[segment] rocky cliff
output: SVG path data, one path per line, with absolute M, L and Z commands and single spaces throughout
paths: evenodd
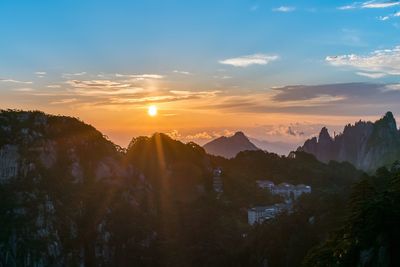
M 341 162 L 346 161 L 350 162 L 358 168 L 367 171 L 372 171 L 382 166 L 389 165 L 400 158 L 400 133 L 396 126 L 396 122 L 392 113 L 388 111 L 384 117 L 373 123 L 369 122 L 360 121 L 352 125 L 346 125 L 342 134 L 332 137 L 329 135 L 328 130 L 324 127 L 321 131 L 318 138 L 315 137 L 306 141 L 303 146 L 297 149 L 303 151 L 313 154 L 321 161 L 326 162 L 333 160 Z
M 151 186 L 142 174 L 130 163 L 123 160 L 123 151 L 109 141 L 93 127 L 73 118 L 47 115 L 40 112 L 0 111 L 0 266 L 106 266 L 111 263 L 118 265 L 128 257 L 135 258 L 143 255 L 127 255 L 127 251 L 142 251 L 151 245 L 154 233 L 146 222 L 152 215 L 149 209 L 143 209 L 151 191 Z
M 211 183 L 212 166 L 204 149 L 193 143 L 184 144 L 174 140 L 163 134 L 134 138 L 127 149 L 123 149 L 112 143 L 93 127 L 71 117 L 53 116 L 38 112 L 9 111 L 0 111 L 0 266 L 133 266 L 157 266 L 157 262 L 174 260 L 174 256 L 161 258 L 155 254 L 164 243 L 169 244 L 167 240 L 174 240 L 180 226 L 179 216 L 191 214 L 189 207 L 186 212 L 181 211 L 212 190 L 207 189 Z M 179 248 L 168 245 L 168 249 L 179 251 Z

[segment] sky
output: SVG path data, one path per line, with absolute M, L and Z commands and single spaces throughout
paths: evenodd
M 376 120 L 389 110 L 400 117 L 400 1 L 342 1 L 206 0 L 198 1 L 146 0 L 140 1 L 106 0 L 40 0 L 36 1 L 2 0 L 0 4 L 0 109 L 40 110 L 48 113 L 74 116 L 94 126 L 120 146 L 127 146 L 132 137 L 163 132 L 183 141 L 194 141 L 202 144 L 222 135 L 229 135 L 239 130 L 256 139 L 298 145 L 308 138 L 317 134 L 322 126 L 327 126 L 332 134 L 341 132 L 344 125 L 360 120 Z M 150 117 L 146 111 L 151 104 L 158 108 L 157 116 Z

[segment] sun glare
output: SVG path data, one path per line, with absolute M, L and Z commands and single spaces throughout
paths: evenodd
M 152 105 L 148 107 L 148 115 L 152 117 L 156 116 L 157 114 L 157 107 L 153 105 Z

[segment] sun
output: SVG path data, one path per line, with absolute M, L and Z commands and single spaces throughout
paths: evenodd
M 152 117 L 156 116 L 158 112 L 157 107 L 154 105 L 152 105 L 148 107 L 148 115 Z

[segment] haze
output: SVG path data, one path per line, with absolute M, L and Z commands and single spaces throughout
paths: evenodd
M 340 132 L 344 124 L 361 119 L 375 120 L 389 110 L 399 116 L 400 84 L 400 3 L 396 1 L 373 1 L 363 2 L 341 1 L 114 1 L 15 1 L 5 0 L 0 2 L 0 108 L 11 108 L 41 110 L 49 113 L 75 116 L 93 125 L 119 144 L 125 147 L 133 136 L 164 132 L 181 141 L 193 141 L 203 144 L 213 138 L 240 130 L 256 139 L 289 143 L 295 147 L 309 137 L 317 134 L 322 126 Z M 157 116 L 148 116 L 148 108 L 153 105 L 157 108 Z

